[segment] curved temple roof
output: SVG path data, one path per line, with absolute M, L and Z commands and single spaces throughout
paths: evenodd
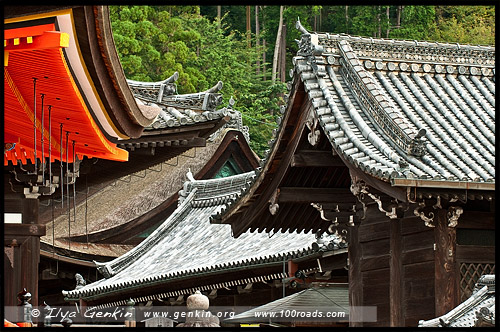
M 177 127 L 202 122 L 220 119 L 228 114 L 222 110 L 216 110 L 216 107 L 220 105 L 222 101 L 222 96 L 219 92 L 224 84 L 220 81 L 213 87 L 206 91 L 190 94 L 177 95 L 177 88 L 175 82 L 178 78 L 178 72 L 175 72 L 172 76 L 162 81 L 156 82 L 145 82 L 130 80 L 127 81 L 141 109 L 155 109 L 157 114 L 154 120 L 146 129 L 151 131 L 156 130 L 173 127 Z
M 449 312 L 442 316 L 429 320 L 420 320 L 418 326 L 421 327 L 476 327 L 474 326 L 490 327 L 495 325 L 495 274 L 489 275 L 482 275 L 477 282 L 472 294 L 468 299 Z
M 408 41 L 385 40 L 324 33 L 308 33 L 297 21 L 297 27 L 304 33 L 299 43 L 300 49 L 293 60 L 294 72 L 303 83 L 314 108 L 315 115 L 336 151 L 346 160 L 367 173 L 395 185 L 422 184 L 426 186 L 447 186 L 452 187 L 465 183 L 470 190 L 479 188 L 494 190 L 495 164 L 495 47 Z
M 270 148 L 247 195 L 212 217 L 214 223 L 230 223 L 236 236 L 249 228 L 264 227 L 263 207 L 284 185 L 278 177 L 292 172 L 292 162 L 296 152 L 291 145 L 303 130 L 313 148 L 320 138 L 327 138 L 334 153 L 355 177 L 368 182 L 377 189 L 401 201 L 409 200 L 410 188 L 423 188 L 427 191 L 455 190 L 486 191 L 476 196 L 491 200 L 495 197 L 495 47 L 366 38 L 335 34 L 307 32 L 298 21 L 297 27 L 302 33 L 298 53 L 293 59 L 294 68 L 290 72 L 293 81 L 288 83 L 290 93 L 284 97 L 288 104 L 282 106 L 277 121 L 279 126 L 269 144 Z M 344 193 L 332 197 L 332 201 L 345 197 Z M 330 161 L 331 167 L 338 167 L 338 163 Z
M 76 155 L 123 161 L 128 159 L 128 153 L 116 147 L 115 141 L 140 136 L 145 126 L 152 124 L 152 119 L 146 118 L 137 105 L 128 86 L 115 49 L 110 26 L 107 6 L 42 7 L 10 6 L 6 8 L 4 24 L 5 39 L 4 44 L 5 122 L 4 138 L 13 148 L 5 153 L 4 163 L 26 163 L 26 159 L 41 158 L 43 137 L 45 138 L 44 156 L 51 154 L 51 160 L 61 159 L 60 152 L 67 153 L 59 131 L 62 124 L 64 133 L 69 132 L 69 140 L 74 141 Z M 48 149 L 50 139 L 52 149 Z M 70 163 L 74 157 L 68 156 Z M 36 126 L 38 134 L 33 133 Z M 34 134 L 38 143 L 34 143 Z
M 119 289 L 136 288 L 186 277 L 218 272 L 265 264 L 282 262 L 284 258 L 291 259 L 305 257 L 316 253 L 312 246 L 316 239 L 315 233 L 276 233 L 271 237 L 265 233 L 245 233 L 237 239 L 233 238 L 228 225 L 212 225 L 208 222 L 210 216 L 241 195 L 246 191 L 255 175 L 254 171 L 224 178 L 208 180 L 195 180 L 189 172 L 188 180 L 179 194 L 179 206 L 149 237 L 129 252 L 107 263 L 96 263 L 100 271 L 107 277 L 77 290 L 62 291 L 68 301 L 80 298 L 93 299 L 104 296 Z M 339 248 L 338 239 L 332 235 L 329 239 Z

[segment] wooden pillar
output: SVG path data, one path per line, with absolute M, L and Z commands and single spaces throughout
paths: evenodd
M 295 273 L 298 269 L 298 265 L 291 260 L 289 260 L 288 263 L 288 273 L 289 277 L 294 277 L 295 275 Z
M 390 257 L 389 261 L 390 271 L 390 296 L 389 300 L 390 308 L 390 327 L 404 326 L 403 305 L 402 297 L 403 299 L 402 256 L 402 248 L 401 219 L 392 219 L 390 222 Z
M 85 317 L 85 313 L 87 309 L 87 302 L 83 299 L 79 299 L 79 303 L 80 317 L 85 325 L 86 324 L 87 324 L 88 319 Z
M 45 235 L 45 225 L 39 225 L 39 200 L 35 198 L 27 198 L 22 194 L 23 186 L 4 174 L 4 180 L 11 181 L 14 185 L 15 189 L 11 188 L 9 184 L 4 186 L 4 202 L 6 202 L 6 213 L 21 213 L 21 224 L 15 223 L 4 223 L 4 255 L 8 262 L 3 267 L 8 269 L 4 275 L 4 288 L 10 290 L 3 293 L 4 305 L 17 305 L 17 299 L 15 295 L 24 288 L 28 289 L 32 295 L 31 302 L 34 306 L 38 306 L 38 286 L 40 254 L 40 237 Z
M 361 256 L 362 258 L 361 246 L 359 242 L 358 234 L 359 226 L 355 225 L 349 229 L 349 246 L 348 250 L 349 270 L 349 303 L 350 307 L 363 306 L 363 286 L 361 270 Z M 350 321 L 349 326 L 352 327 L 362 327 L 364 323 L 357 321 Z M 350 312 L 351 320 L 358 320 L 356 316 L 356 312 Z
M 17 293 L 23 289 L 20 277 L 22 273 L 21 268 L 21 253 L 20 244 L 16 238 L 8 239 L 4 237 L 4 272 L 3 274 L 4 278 L 2 287 L 4 303 L 4 306 L 9 306 L 16 307 L 19 303 L 17 299 Z M 8 227 L 8 225 L 4 225 L 4 229 Z
M 459 301 L 456 262 L 456 229 L 452 227 L 448 227 L 447 211 L 441 208 L 437 214 L 435 222 L 435 227 L 434 231 L 435 237 L 435 317 L 440 316 L 445 314 L 457 306 Z
M 38 224 L 39 214 L 39 200 L 37 199 L 29 198 L 25 198 L 23 199 L 22 200 L 22 223 L 25 224 Z
M 30 290 L 31 290 L 32 298 L 32 304 L 36 306 L 40 305 L 39 304 L 38 299 L 38 286 L 39 270 L 38 268 L 40 260 L 40 236 L 28 236 L 24 242 L 21 246 L 21 272 L 22 270 L 21 279 L 22 286 Z

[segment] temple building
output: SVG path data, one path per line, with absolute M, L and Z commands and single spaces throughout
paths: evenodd
M 274 232 L 285 229 L 344 234 L 349 242 L 349 294 L 351 306 L 376 306 L 378 322 L 351 322 L 349 326 L 417 326 L 419 321 L 444 315 L 470 296 L 479 277 L 494 272 L 495 266 L 495 51 L 494 47 L 367 38 L 336 34 L 307 32 L 298 21 L 297 27 L 302 32 L 297 55 L 294 59 L 287 105 L 283 106 L 267 157 L 248 191 L 211 218 L 213 223 L 231 224 L 234 236 L 238 237 L 248 230 Z
M 425 321 L 423 320 L 419 321 L 419 327 L 495 327 L 495 274 L 487 274 L 480 277 L 476 284 L 470 297 L 455 308 L 449 312 L 439 317 Z
M 495 47 L 431 42 L 379 39 L 308 31 L 297 21 L 301 35 L 285 97 L 265 159 L 261 159 L 249 148 L 249 134 L 232 99 L 223 105 L 220 81 L 204 92 L 177 94 L 177 72 L 159 82 L 141 82 L 126 79 L 114 45 L 107 6 L 5 6 L 4 15 L 4 282 L 2 294 L 5 306 L 16 306 L 19 292 L 27 303 L 29 290 L 32 306 L 43 304 L 101 308 L 134 304 L 138 307 L 183 306 L 189 294 L 208 296 L 211 306 L 252 306 L 266 310 L 276 305 L 289 310 L 292 302 L 306 307 L 320 298 L 338 302 L 340 308 L 375 308 L 377 320 L 364 319 L 362 311 L 349 311 L 349 320 L 338 320 L 334 325 L 358 327 L 395 326 L 494 326 L 495 218 Z M 221 324 L 267 323 L 250 319 L 251 310 Z M 297 325 L 326 325 L 302 321 Z
M 158 107 L 161 111 L 151 126 L 146 127 L 141 138 L 125 142 L 122 146 L 138 157 L 129 161 L 128 169 L 130 173 L 114 180 L 91 185 L 87 183 L 78 194 L 74 210 L 61 210 L 59 215 L 50 213 L 51 202 L 47 206 L 43 218 L 47 228 L 47 235 L 41 238 L 41 264 L 44 289 L 43 299 L 52 304 L 64 304 L 61 281 L 66 289 L 74 286 L 74 276 L 77 271 L 89 282 L 98 280 L 101 276 L 97 271 L 93 261 L 105 262 L 124 254 L 136 246 L 157 228 L 176 208 L 178 197 L 177 193 L 182 187 L 188 170 L 197 180 L 238 174 L 258 168 L 258 158 L 248 145 L 248 128 L 242 125 L 241 114 L 229 105 L 216 111 L 215 106 L 219 106 L 221 99 L 207 110 L 202 110 L 203 104 L 190 104 L 187 109 L 180 106 L 183 100 L 189 100 L 192 95 L 174 95 L 177 105 L 166 101 L 151 106 L 144 102 L 144 107 Z M 161 93 L 167 94 L 162 84 L 129 81 L 134 95 L 138 99 L 145 95 L 144 90 L 156 100 Z M 189 135 L 204 128 L 203 137 L 195 138 L 188 142 L 177 137 L 177 141 L 164 134 L 170 129 Z M 168 128 L 165 113 L 191 114 L 190 121 L 181 125 L 179 121 Z M 199 93 L 201 102 L 207 96 L 213 96 L 215 92 Z M 81 175 L 86 180 L 95 172 L 87 171 Z M 174 81 L 175 75 L 163 82 Z
M 72 253 L 79 245 L 70 246 L 72 235 L 81 235 L 79 228 L 85 218 L 76 215 L 76 207 L 96 193 L 126 176 L 140 172 L 173 158 L 177 158 L 190 149 L 205 146 L 210 137 L 236 116 L 234 111 L 214 109 L 221 103 L 221 81 L 210 90 L 187 96 L 177 96 L 175 86 L 176 73 L 162 82 L 142 84 L 125 78 L 113 41 L 107 6 L 6 6 L 4 12 L 4 194 L 5 218 L 4 235 L 5 305 L 18 305 L 16 294 L 25 287 L 32 293 L 32 304 L 38 305 L 38 285 L 39 273 L 57 286 L 59 277 L 66 279 L 75 275 L 68 270 L 58 271 L 60 263 L 78 264 L 91 267 L 92 262 Z M 46 224 L 65 217 L 67 222 L 61 244 L 62 252 L 56 252 L 56 241 L 51 241 L 51 251 L 47 253 L 47 240 L 39 241 L 45 235 L 56 238 L 52 227 L 47 234 Z M 118 247 L 92 246 L 93 254 L 103 257 L 114 257 L 131 248 L 124 244 L 118 254 L 113 251 Z M 158 122 L 158 116 L 169 119 L 161 103 L 166 100 L 181 107 L 186 106 L 184 111 L 173 110 L 170 116 L 176 121 Z M 155 105 L 151 105 L 143 91 L 155 91 Z M 41 257 L 48 257 L 48 264 L 42 263 L 41 272 L 38 268 Z M 249 163 L 243 171 L 249 171 L 257 166 Z
M 346 281 L 347 250 L 339 237 L 332 235 L 320 238 L 313 233 L 276 233 L 271 236 L 265 233 L 247 232 L 237 239 L 232 237 L 230 225 L 210 225 L 209 217 L 246 191 L 256 172 L 252 171 L 228 177 L 196 181 L 190 172 L 187 176 L 188 180 L 180 191 L 178 207 L 158 228 L 141 243 L 125 254 L 109 262 L 96 263 L 98 269 L 104 278 L 80 288 L 63 291 L 66 301 L 76 301 L 83 307 L 103 307 L 125 305 L 130 298 L 136 303 L 146 304 L 149 300 L 155 305 L 182 305 L 188 295 L 201 291 L 211 298 L 211 306 L 239 306 L 258 305 L 282 297 L 285 282 L 287 294 L 299 290 L 300 286 L 315 280 Z M 291 284 L 297 271 L 303 272 L 303 281 L 298 276 L 295 284 Z
M 83 159 L 106 160 L 121 162 L 128 160 L 130 154 L 116 145 L 118 141 L 140 136 L 146 126 L 152 123 L 156 114 L 145 114 L 136 103 L 123 73 L 112 38 L 107 7 L 33 6 L 5 6 L 4 11 L 4 198 L 5 213 L 4 238 L 5 305 L 17 305 L 16 294 L 24 287 L 30 290 L 33 302 L 38 304 L 38 284 L 39 238 L 45 234 L 45 226 L 39 220 L 40 201 L 47 197 L 64 196 L 63 191 L 68 195 L 68 186 L 78 178 L 78 167 Z

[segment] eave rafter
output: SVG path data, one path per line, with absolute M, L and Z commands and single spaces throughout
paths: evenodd
M 50 162 L 61 159 L 72 163 L 74 153 L 80 160 L 85 156 L 124 161 L 128 159 L 128 152 L 118 148 L 106 138 L 93 117 L 80 83 L 74 76 L 71 65 L 66 58 L 65 49 L 70 47 L 72 38 L 68 32 L 57 31 L 54 23 L 37 25 L 36 21 L 30 22 L 28 26 L 20 27 L 17 21 L 11 26 L 7 25 L 4 31 L 4 83 L 6 90 L 4 94 L 5 102 L 4 110 L 5 130 L 4 164 L 20 162 L 24 164 L 29 160 L 33 163 L 35 159 L 49 158 Z M 63 134 L 59 134 L 62 125 Z M 64 139 L 69 139 L 69 145 Z

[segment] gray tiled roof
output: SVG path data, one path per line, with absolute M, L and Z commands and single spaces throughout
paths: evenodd
M 396 179 L 424 179 L 451 182 L 495 182 L 495 47 L 387 40 L 315 33 L 307 33 L 298 22 L 298 26 L 304 33 L 299 44 L 300 50 L 293 60 L 294 70 L 299 76 L 312 102 L 315 114 L 332 145 L 344 158 L 372 176 L 397 183 Z
M 476 325 L 479 317 L 486 321 L 495 325 L 495 274 L 490 275 L 484 275 L 480 277 L 471 296 L 469 298 L 454 309 L 442 316 L 426 321 L 423 320 L 419 321 L 419 327 L 472 327 Z
M 311 313 L 323 310 L 330 312 L 336 311 L 343 312 L 347 315 L 339 320 L 348 321 L 349 309 L 349 288 L 347 283 L 332 283 L 312 287 L 252 309 L 234 316 L 234 317 L 224 320 L 224 323 L 244 323 L 269 322 L 269 318 L 256 317 L 256 313 L 264 313 L 276 316 L 271 321 L 276 322 L 288 321 L 293 320 L 292 315 L 280 317 L 283 312 L 295 312 L 297 316 L 301 313 Z M 301 321 L 308 321 L 308 318 L 297 318 Z
M 223 84 L 220 80 L 214 87 L 202 92 L 189 94 L 177 94 L 177 87 L 175 83 L 178 77 L 177 71 L 170 77 L 162 81 L 156 82 L 143 82 L 131 80 L 127 80 L 130 87 L 138 104 L 160 109 L 159 114 L 151 125 L 147 126 L 144 130 L 156 130 L 195 124 L 201 122 L 219 119 L 227 115 L 228 111 L 224 108 L 219 110 L 215 109 L 222 103 L 222 96 L 218 91 L 222 88 Z
M 292 258 L 302 257 L 316 253 L 311 244 L 316 240 L 315 234 L 295 233 L 276 233 L 271 237 L 266 233 L 254 233 L 248 232 L 236 239 L 232 237 L 230 225 L 212 225 L 209 221 L 210 216 L 238 197 L 247 189 L 255 175 L 254 171 L 224 178 L 209 180 L 188 180 L 179 194 L 179 207 L 150 236 L 129 252 L 107 263 L 96 263 L 100 271 L 107 277 L 77 290 L 62 291 L 67 299 L 73 299 L 104 296 L 110 292 L 186 277 L 247 266 L 253 266 L 273 262 L 281 262 L 285 257 Z M 333 237 L 329 237 L 334 243 L 338 239 Z
M 363 171 L 395 186 L 436 187 L 452 189 L 495 189 L 495 47 L 354 37 L 342 34 L 314 33 L 306 31 L 298 21 L 297 28 L 303 32 L 297 55 L 293 59 L 294 68 L 290 72 L 293 79 L 288 85 L 289 89 L 302 83 L 312 103 L 315 116 L 334 149 L 345 159 Z M 269 149 L 255 173 L 260 174 L 279 136 L 279 132 L 285 128 L 282 115 L 277 118 L 279 128 L 273 131 L 274 138 L 269 141 Z M 293 102 L 287 94 L 284 99 L 289 101 L 288 105 L 282 105 L 280 111 L 283 115 Z M 229 205 L 212 218 L 217 220 L 230 210 Z

